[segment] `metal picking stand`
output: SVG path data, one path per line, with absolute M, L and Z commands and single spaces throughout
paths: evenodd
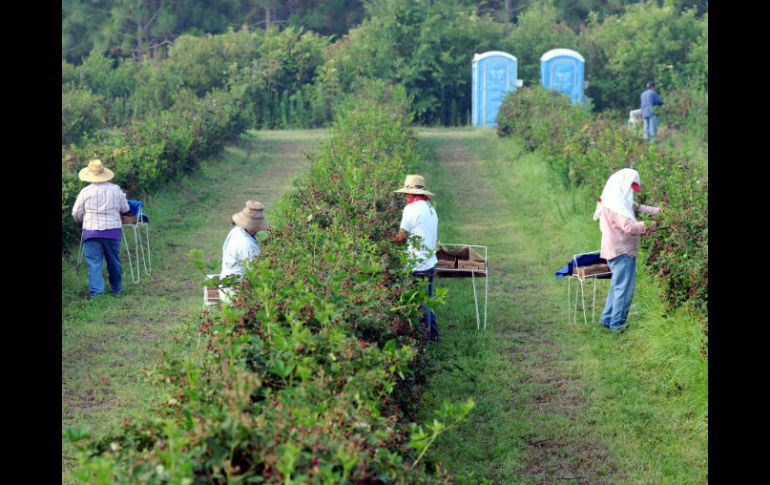
M 611 271 L 592 274 L 581 274 L 578 270 L 578 257 L 585 255 L 598 254 L 599 251 L 575 254 L 573 257 L 573 269 L 571 274 L 567 275 L 568 284 L 567 291 L 567 318 L 568 322 L 572 316 L 572 323 L 576 323 L 576 319 L 578 310 L 578 305 L 582 301 L 582 308 L 584 316 L 584 323 L 587 323 L 587 319 L 584 290 L 585 279 L 593 279 L 592 321 L 595 321 L 596 283 L 596 279 L 607 279 L 611 278 Z M 576 279 L 578 283 L 575 288 L 575 309 L 573 314 L 571 311 L 571 279 Z M 578 300 L 578 291 L 580 291 L 580 302 Z
M 450 268 L 442 268 L 437 265 L 436 272 L 436 277 L 472 278 L 477 325 L 477 330 L 480 330 L 481 325 L 478 298 L 475 279 L 478 277 L 484 278 L 485 282 L 484 291 L 484 328 L 486 331 L 487 325 L 488 287 L 488 277 L 489 273 L 488 258 L 488 250 L 487 246 L 464 244 L 454 244 L 442 243 L 440 246 L 447 249 L 454 248 L 474 248 L 483 253 L 484 263 L 484 269 Z
M 143 221 L 141 211 L 136 223 L 130 224 L 124 223 L 122 232 L 128 258 L 128 265 L 130 269 L 133 283 L 138 283 L 141 277 L 140 256 L 141 254 L 141 261 L 143 265 L 145 276 L 151 275 L 151 259 L 149 233 L 149 224 Z M 134 257 L 136 268 L 134 272 L 134 263 L 132 262 L 131 251 L 126 234 L 126 227 L 133 229 L 134 239 Z

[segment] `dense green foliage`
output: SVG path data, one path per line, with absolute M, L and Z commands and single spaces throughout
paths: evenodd
M 598 109 L 610 108 L 633 109 L 639 105 L 639 96 L 647 81 L 655 79 L 660 93 L 681 86 L 687 78 L 708 76 L 707 65 L 707 32 L 707 16 L 697 18 L 695 9 L 686 10 L 678 15 L 671 4 L 659 7 L 654 4 L 636 4 L 628 6 L 622 15 L 615 15 L 599 20 L 595 14 L 589 20 L 589 35 L 585 42 L 587 78 L 590 82 L 588 93 Z
M 329 61 L 330 81 L 346 89 L 361 78 L 391 80 L 405 86 L 412 102 L 412 107 L 418 123 L 452 125 L 467 124 L 470 110 L 470 67 L 474 53 L 498 48 L 497 40 L 503 36 L 504 25 L 489 18 L 476 16 L 472 8 L 455 1 L 415 2 L 408 0 L 373 1 L 369 6 L 371 17 L 349 33 L 331 53 Z
M 214 36 L 210 35 L 198 37 L 186 35 L 179 37 L 163 59 L 145 58 L 141 64 L 129 58 L 116 60 L 94 51 L 77 67 L 62 60 L 63 112 L 74 112 L 73 102 L 63 94 L 85 90 L 101 97 L 102 107 L 109 116 L 103 120 L 102 126 L 117 126 L 147 114 L 170 108 L 177 100 L 189 98 L 190 94 L 200 97 L 215 88 L 247 92 L 251 111 L 255 117 L 252 125 L 260 127 L 287 127 L 290 122 L 282 118 L 283 111 L 289 111 L 289 120 L 298 125 L 310 125 L 308 118 L 297 119 L 295 111 L 304 110 L 309 103 L 304 103 L 300 106 L 291 106 L 282 98 L 294 95 L 314 80 L 317 67 L 323 62 L 323 52 L 328 40 L 300 29 L 288 28 L 281 31 L 271 29 L 267 31 L 242 29 Z M 83 135 L 71 123 L 65 123 L 65 119 L 73 118 L 74 114 L 63 118 L 63 143 L 75 141 Z
M 200 329 L 209 349 L 202 360 L 167 356 L 158 377 L 178 385 L 178 395 L 154 415 L 137 422 L 127 422 L 121 433 L 83 444 L 81 468 L 74 474 L 86 483 L 252 483 L 359 483 L 366 480 L 393 483 L 446 483 L 449 478 L 440 470 L 426 470 L 419 459 L 436 436 L 465 417 L 474 404 L 444 405 L 437 411 L 439 419 L 425 428 L 409 423 L 398 396 L 411 396 L 409 383 L 418 377 L 415 364 L 421 357 L 423 328 L 418 322 L 420 304 L 429 300 L 423 287 L 414 285 L 406 268 L 406 252 L 383 236 L 397 229 L 399 200 L 391 193 L 421 154 L 414 136 L 409 132 L 404 90 L 380 91 L 376 103 L 360 97 L 355 108 L 340 113 L 331 141 L 314 158 L 312 168 L 286 200 L 271 240 L 237 286 L 234 304 L 223 308 L 222 317 L 203 313 Z M 84 437 L 73 430 L 70 437 L 78 442 Z
M 598 198 L 609 175 L 621 168 L 630 167 L 639 171 L 645 188 L 639 201 L 662 207 L 661 228 L 650 235 L 640 238 L 640 245 L 649 252 L 645 267 L 663 279 L 665 300 L 674 307 L 687 302 L 702 315 L 707 328 L 708 272 L 708 172 L 703 164 L 680 153 L 647 143 L 635 133 L 601 116 L 592 115 L 580 108 L 570 105 L 567 97 L 539 88 L 523 89 L 507 97 L 498 115 L 498 133 L 502 136 L 520 136 L 530 149 L 541 149 L 553 171 L 565 186 L 582 186 Z
M 256 0 L 208 0 L 204 2 L 191 0 L 109 0 L 64 0 L 62 4 L 62 57 L 77 64 L 94 49 L 114 57 L 132 57 L 139 61 L 147 55 L 159 56 L 167 46 L 183 35 L 221 34 L 231 28 L 237 30 L 245 26 L 252 29 L 279 26 L 309 29 L 322 35 L 341 35 L 364 18 L 365 12 L 361 0 Z

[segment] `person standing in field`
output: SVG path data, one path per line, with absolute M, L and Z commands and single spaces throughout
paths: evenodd
M 663 102 L 655 90 L 655 83 L 653 81 L 646 83 L 646 89 L 641 95 L 641 106 L 644 129 L 644 139 L 650 141 L 654 141 L 657 131 L 657 126 L 658 122 L 657 115 L 654 110 L 655 106 L 663 105 Z
M 430 196 L 436 195 L 425 189 L 425 182 L 423 177 L 419 175 L 407 175 L 403 187 L 393 192 L 406 195 L 406 205 L 403 211 L 399 232 L 392 241 L 400 244 L 405 243 L 413 236 L 408 247 L 408 254 L 415 264 L 411 271 L 415 281 L 428 280 L 428 296 L 433 297 L 435 293 L 434 284 L 436 266 L 438 261 L 435 252 L 438 240 L 437 233 L 438 220 L 436 212 L 431 203 Z M 434 341 L 439 339 L 439 331 L 436 315 L 427 305 L 423 305 L 423 323 L 428 333 L 428 337 Z
M 122 236 L 122 227 L 121 214 L 130 212 L 126 195 L 118 185 L 108 182 L 115 176 L 112 171 L 104 167 L 102 161 L 95 159 L 79 172 L 80 181 L 91 182 L 79 192 L 71 213 L 77 223 L 82 223 L 83 254 L 88 266 L 89 294 L 90 298 L 94 298 L 104 293 L 105 287 L 102 272 L 102 262 L 106 259 L 111 293 L 118 295 L 123 293 L 122 268 L 119 256 Z
M 223 245 L 222 267 L 220 279 L 230 275 L 238 275 L 242 278 L 245 272 L 244 264 L 250 260 L 259 256 L 260 250 L 256 237 L 258 231 L 269 230 L 264 214 L 265 205 L 257 201 L 247 201 L 243 210 L 231 216 L 233 227 L 228 234 Z M 228 288 L 220 288 L 219 292 L 221 301 L 229 303 L 232 297 L 232 291 Z
M 624 168 L 611 175 L 607 181 L 598 203 L 593 219 L 600 221 L 600 229 L 602 234 L 600 256 L 607 260 L 612 274 L 610 287 L 604 309 L 600 317 L 600 324 L 616 332 L 622 330 L 626 322 L 635 287 L 635 269 L 638 235 L 649 234 L 657 227 L 657 221 L 645 222 L 637 221 L 635 211 L 652 215 L 660 214 L 661 208 L 636 204 L 633 199 L 633 193 L 642 191 L 639 173 L 635 169 Z

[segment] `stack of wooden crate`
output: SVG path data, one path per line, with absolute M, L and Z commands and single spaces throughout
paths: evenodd
M 436 254 L 438 261 L 437 267 L 440 269 L 459 269 L 479 271 L 486 271 L 486 262 L 483 257 L 471 248 L 466 246 L 456 249 L 448 249 L 447 247 L 441 246 Z

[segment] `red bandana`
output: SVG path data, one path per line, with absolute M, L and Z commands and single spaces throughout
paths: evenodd
M 424 195 L 415 195 L 407 197 L 407 205 L 420 200 L 430 201 L 431 199 L 428 197 Z

